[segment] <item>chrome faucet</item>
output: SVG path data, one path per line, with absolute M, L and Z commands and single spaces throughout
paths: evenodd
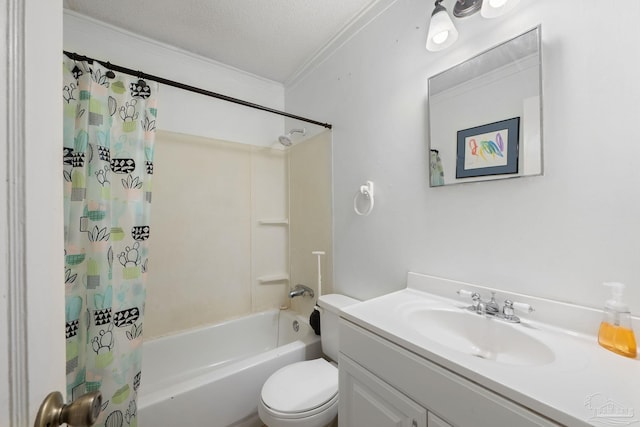
M 491 299 L 488 301 L 484 301 L 481 297 L 479 293 L 461 289 L 456 293 L 463 297 L 470 297 L 473 302 L 471 306 L 467 307 L 467 310 L 490 317 L 494 317 L 512 323 L 520 323 L 520 319 L 516 316 L 514 314 L 515 309 L 530 313 L 534 311 L 533 307 L 527 304 L 514 302 L 508 299 L 504 301 L 504 307 L 501 309 L 495 298 L 495 292 L 491 292 Z
M 500 312 L 500 308 L 495 298 L 495 292 L 492 292 L 491 300 L 487 301 L 482 300 L 481 296 L 476 291 L 470 294 L 473 303 L 468 309 L 482 315 L 494 316 Z M 459 291 L 457 292 L 464 297 L 465 291 Z
M 310 297 L 314 298 L 314 291 L 310 288 L 304 285 L 300 284 L 296 284 L 296 285 L 293 290 L 292 289 L 289 293 L 289 298 L 293 298 L 297 296 L 304 296 L 305 293 L 308 293 Z
M 485 314 L 492 315 L 494 316 L 500 313 L 500 309 L 499 305 L 495 299 L 495 292 L 491 292 L 491 299 L 487 302 L 485 304 Z

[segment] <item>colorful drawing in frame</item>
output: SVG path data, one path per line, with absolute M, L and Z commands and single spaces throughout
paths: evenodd
M 518 149 L 520 116 L 463 130 L 457 132 L 457 149 L 456 178 L 464 178 L 493 175 L 514 174 L 518 173 Z

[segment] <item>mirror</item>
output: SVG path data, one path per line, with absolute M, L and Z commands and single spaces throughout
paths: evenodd
M 541 44 L 541 29 L 539 26 L 428 79 L 428 90 L 430 169 L 430 187 L 468 182 L 492 180 L 542 174 L 542 137 Z

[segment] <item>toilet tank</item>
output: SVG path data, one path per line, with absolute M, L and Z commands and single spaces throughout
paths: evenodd
M 338 362 L 339 344 L 338 329 L 339 321 L 339 314 L 341 309 L 359 302 L 358 300 L 339 294 L 327 294 L 319 297 L 317 305 L 320 309 L 321 339 L 323 353 L 334 361 Z

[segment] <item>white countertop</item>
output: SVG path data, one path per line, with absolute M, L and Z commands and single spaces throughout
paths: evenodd
M 569 426 L 588 425 L 640 425 L 640 358 L 632 359 L 617 355 L 599 346 L 596 337 L 598 322 L 593 318 L 600 313 L 594 310 L 498 291 L 497 298 L 500 303 L 506 298 L 529 303 L 537 310 L 530 315 L 521 315 L 522 324 L 505 324 L 546 344 L 553 351 L 554 359 L 539 365 L 521 366 L 487 360 L 449 348 L 408 325 L 406 317 L 407 307 L 463 310 L 470 303 L 454 293 L 461 288 L 479 292 L 486 299 L 488 288 L 411 273 L 407 287 L 403 290 L 366 301 L 343 309 L 342 317 L 402 347 L 543 415 Z M 596 321 L 595 330 L 590 334 L 566 326 L 586 324 L 591 327 Z M 565 318 L 562 325 L 543 322 Z M 616 416 L 612 410 L 619 411 Z

